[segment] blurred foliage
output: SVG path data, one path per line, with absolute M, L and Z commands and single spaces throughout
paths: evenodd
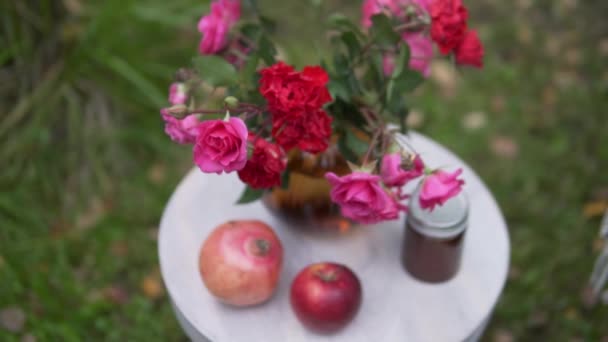
M 171 145 L 163 133 L 157 109 L 166 102 L 166 90 L 174 70 L 195 53 L 198 37 L 194 23 L 206 9 L 206 1 L 119 0 L 93 1 L 70 0 L 0 1 L 0 268 L 0 308 L 17 307 L 25 313 L 25 324 L 15 333 L 0 328 L 0 340 L 17 341 L 29 333 L 42 341 L 116 340 L 145 341 L 184 339 L 165 296 L 159 292 L 156 229 L 164 204 L 190 163 L 189 149 Z M 444 61 L 434 64 L 431 82 L 419 89 L 411 103 L 409 123 L 452 149 L 477 170 L 499 200 L 509 224 L 512 247 L 511 270 L 508 283 L 486 335 L 487 340 L 559 341 L 566 340 L 598 341 L 608 336 L 608 307 L 587 308 L 580 297 L 601 242 L 596 239 L 599 217 L 583 212 L 586 203 L 608 200 L 608 147 L 606 143 L 608 92 L 608 24 L 603 17 L 608 8 L 605 1 L 549 0 L 468 0 L 473 26 L 478 27 L 488 55 L 483 72 L 464 70 L 465 78 Z M 352 17 L 360 9 L 351 1 L 341 0 L 276 2 L 264 0 L 260 6 L 278 20 L 279 52 L 299 67 L 324 53 L 320 28 L 310 24 L 337 7 Z

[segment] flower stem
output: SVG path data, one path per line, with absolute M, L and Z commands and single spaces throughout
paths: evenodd
M 367 151 L 364 157 L 363 161 L 363 165 L 367 164 L 373 150 L 379 138 L 383 132 L 384 128 L 383 127 L 379 127 L 375 132 L 373 136 Z

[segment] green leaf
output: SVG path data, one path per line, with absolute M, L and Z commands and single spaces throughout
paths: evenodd
M 275 57 L 277 53 L 276 49 L 274 45 L 267 36 L 262 36 L 258 43 L 258 52 L 263 61 L 269 66 L 274 64 L 276 62 Z
M 397 89 L 402 93 L 407 92 L 411 92 L 423 82 L 424 78 L 420 72 L 410 69 L 406 69 L 395 79 L 397 83 Z
M 352 71 L 349 67 L 349 60 L 346 55 L 340 52 L 336 52 L 333 57 L 334 69 L 337 75 L 344 76 L 349 74 L 353 72 Z
M 283 189 L 287 189 L 289 185 L 290 177 L 290 173 L 289 169 L 287 169 L 282 173 L 281 178 L 281 188 Z
M 367 69 L 365 74 L 365 78 L 368 82 L 365 84 L 368 91 L 375 92 L 382 88 L 385 81 L 385 76 L 383 71 L 383 67 L 382 56 L 379 54 L 372 54 L 367 60 Z
M 328 20 L 329 26 L 340 31 L 350 31 L 360 37 L 364 37 L 365 36 L 361 31 L 358 25 L 354 24 L 349 18 L 342 14 L 337 13 L 330 16 Z
M 371 33 L 373 40 L 380 45 L 384 47 L 393 47 L 397 45 L 400 41 L 401 37 L 398 33 L 393 30 L 392 24 L 390 20 L 386 15 L 382 14 L 377 14 L 371 17 L 372 22 Z
M 401 44 L 399 54 L 395 62 L 395 66 L 391 76 L 393 78 L 397 78 L 401 75 L 403 71 L 408 69 L 409 66 L 410 52 L 409 44 L 405 43 Z
M 355 153 L 351 150 L 346 142 L 346 139 L 345 134 L 341 134 L 339 139 L 338 140 L 338 148 L 342 156 L 348 161 L 355 163 L 357 163 L 359 158 L 358 157 L 356 153 Z
M 274 32 L 276 29 L 277 25 L 276 21 L 268 17 L 264 16 L 260 16 L 259 18 L 262 26 L 266 31 L 270 32 Z
M 348 32 L 343 32 L 341 35 L 341 39 L 342 41 L 346 46 L 348 50 L 350 58 L 354 58 L 359 55 L 360 51 L 361 51 L 361 47 L 360 43 L 355 34 L 351 31 L 346 31 Z
M 424 79 L 420 73 L 410 69 L 406 69 L 398 76 L 400 77 L 390 79 L 387 88 L 385 106 L 389 113 L 391 114 L 399 120 L 402 132 L 406 129 L 405 124 L 405 120 L 408 114 L 408 110 L 405 98 L 405 94 L 415 89 Z
M 341 98 L 347 101 L 350 99 L 350 91 L 348 83 L 348 80 L 343 79 L 345 78 L 331 77 L 327 87 L 333 99 Z
M 240 30 L 242 34 L 248 38 L 253 41 L 257 41 L 263 30 L 261 26 L 259 24 L 255 23 L 246 23 L 241 26 Z
M 409 114 L 409 109 L 404 105 L 402 109 L 400 109 L 395 113 L 398 119 L 399 124 L 400 128 L 400 133 L 405 134 L 407 133 L 407 126 L 406 121 Z
M 249 84 L 254 78 L 256 74 L 259 61 L 260 57 L 259 57 L 258 53 L 253 53 L 248 56 L 246 61 L 241 71 L 241 78 L 244 84 Z M 253 84 L 257 84 L 257 82 Z
M 403 94 L 410 92 L 423 82 L 424 79 L 420 73 L 416 71 L 410 69 L 406 69 L 399 74 L 399 76 L 392 78 L 388 81 L 386 93 L 386 101 L 389 108 L 395 108 L 394 102 L 397 98 L 405 96 Z
M 264 189 L 254 189 L 252 188 L 248 185 L 246 185 L 245 189 L 237 202 L 237 204 L 245 204 L 250 203 L 261 198 L 265 191 Z
M 238 75 L 234 66 L 221 57 L 215 56 L 197 56 L 193 58 L 193 65 L 200 75 L 203 80 L 213 86 L 228 86 L 238 82 Z
M 369 143 L 360 139 L 360 138 L 349 129 L 345 129 L 345 143 L 348 148 L 357 155 L 360 156 L 366 153 L 369 147 Z
M 354 105 L 350 99 L 344 99 L 340 97 L 335 97 L 333 102 L 327 108 L 334 118 L 334 131 L 338 133 L 338 131 L 343 129 L 347 125 L 352 125 L 356 127 L 362 127 L 366 122 L 364 118 L 360 112 L 358 107 Z

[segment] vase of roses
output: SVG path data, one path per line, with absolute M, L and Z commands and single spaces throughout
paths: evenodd
M 404 185 L 417 179 L 420 183 L 418 199 L 422 209 L 431 210 L 459 194 L 463 183 L 459 177 L 461 169 L 451 172 L 426 165 L 419 154 L 404 139 L 408 111 L 406 97 L 428 77 L 430 61 L 443 55 L 452 59 L 456 66 L 482 67 L 483 48 L 475 31 L 468 28 L 468 12 L 460 0 L 365 0 L 362 6 L 362 19 L 360 25 L 341 15 L 331 15 L 328 20 L 329 54 L 318 63 L 298 69 L 277 58 L 277 50 L 272 38 L 276 23 L 261 14 L 254 1 L 216 0 L 211 3 L 210 11 L 201 18 L 197 28 L 202 34 L 198 53 L 192 60 L 192 66 L 178 71 L 169 92 L 170 106 L 161 110 L 166 132 L 176 143 L 193 145 L 193 161 L 202 172 L 219 174 L 235 172 L 246 186 L 239 202 L 246 203 L 262 198 L 267 207 L 278 215 L 311 225 L 332 225 L 343 227 L 351 222 L 369 224 L 396 219 L 409 208 L 404 202 L 409 195 L 403 192 Z

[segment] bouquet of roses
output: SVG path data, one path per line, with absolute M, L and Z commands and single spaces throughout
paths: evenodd
M 340 206 L 342 215 L 358 222 L 371 223 L 394 219 L 408 207 L 399 203 L 407 197 L 401 189 L 408 182 L 423 177 L 419 199 L 422 207 L 431 210 L 459 193 L 464 182 L 459 178 L 461 169 L 452 172 L 428 168 L 416 151 L 397 142 L 397 134 L 406 130 L 405 124 L 408 113 L 406 94 L 412 91 L 428 76 L 430 63 L 437 53 L 452 58 L 456 65 L 482 67 L 483 48 L 476 32 L 468 27 L 468 12 L 460 0 L 367 0 L 363 2 L 361 26 L 338 14 L 329 17 L 327 36 L 330 41 L 329 55 L 317 65 L 305 67 L 299 70 L 277 59 L 277 51 L 271 37 L 276 24 L 257 10 L 254 0 L 243 4 L 238 0 L 216 0 L 197 25 L 202 37 L 192 67 L 179 70 L 169 92 L 170 107 L 161 110 L 166 132 L 176 143 L 193 144 L 194 162 L 202 172 L 217 174 L 235 172 L 247 186 L 240 202 L 258 199 L 266 189 L 278 186 L 286 179 L 287 153 L 293 149 L 314 154 L 324 152 L 334 139 L 342 155 L 349 161 L 351 173 L 342 176 L 329 172 L 325 176 L 331 185 L 331 199 Z M 213 108 L 204 108 L 218 101 L 218 91 L 224 100 Z M 248 16 L 240 18 L 246 4 Z

